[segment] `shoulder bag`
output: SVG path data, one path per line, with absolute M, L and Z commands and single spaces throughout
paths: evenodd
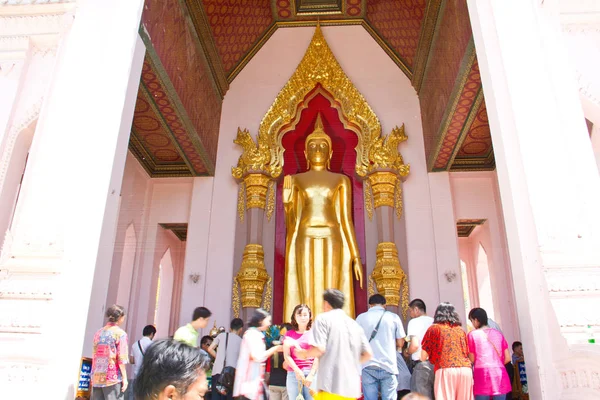
M 369 342 L 371 342 L 377 334 L 378 330 L 380 326 L 381 321 L 386 313 L 388 311 L 384 310 L 377 324 L 371 334 L 370 339 L 369 337 Z
M 228 341 L 228 337 L 229 333 L 226 333 L 225 353 L 223 365 L 223 368 L 218 378 L 216 388 L 222 395 L 226 395 L 232 392 L 235 379 L 235 374 L 236 370 L 234 367 L 226 365 L 227 353 Z

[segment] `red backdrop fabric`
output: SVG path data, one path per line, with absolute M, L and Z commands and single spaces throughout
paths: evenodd
M 354 280 L 355 311 L 357 315 L 367 310 L 366 276 L 365 268 L 366 258 L 363 185 L 355 173 L 356 153 L 355 148 L 358 142 L 356 133 L 345 128 L 339 116 L 337 109 L 332 106 L 329 99 L 319 92 L 308 102 L 308 107 L 302 110 L 300 119 L 294 129 L 283 136 L 282 143 L 285 150 L 284 157 L 283 176 L 307 171 L 307 164 L 304 153 L 306 137 L 314 130 L 317 115 L 320 113 L 325 132 L 330 136 L 332 141 L 333 151 L 330 167 L 331 172 L 341 173 L 349 177 L 352 183 L 353 209 L 353 219 L 357 241 L 363 266 L 363 288 L 361 289 L 358 282 Z M 280 179 L 277 186 L 276 223 L 274 273 L 273 316 L 274 323 L 289 322 L 291 316 L 283 316 L 285 265 L 286 232 L 283 203 L 281 202 L 283 179 Z M 314 92 L 313 91 L 307 95 L 308 99 Z

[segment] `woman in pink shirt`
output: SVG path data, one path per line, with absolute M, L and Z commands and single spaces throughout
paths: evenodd
M 473 389 L 476 400 L 503 400 L 511 390 L 511 384 L 504 365 L 510 361 L 510 355 L 508 349 L 508 344 L 500 331 L 487 327 L 488 319 L 486 311 L 481 308 L 473 308 L 469 314 L 469 320 L 476 329 L 470 332 L 467 338 L 469 353 L 469 358 L 474 364 L 473 374 L 474 378 L 474 384 Z
M 310 391 L 316 389 L 316 374 L 318 367 L 318 359 L 310 358 L 303 360 L 296 357 L 294 348 L 292 348 L 288 350 L 284 348 L 284 356 L 287 366 L 288 373 L 286 383 L 289 400 L 295 400 L 302 388 L 302 394 L 305 400 L 313 400 Z M 294 329 L 287 331 L 286 337 L 295 340 L 302 349 L 306 349 L 310 348 L 309 341 L 310 330 L 312 323 L 312 313 L 310 309 L 307 305 L 302 304 L 296 306 L 293 311 L 291 318 L 291 323 Z

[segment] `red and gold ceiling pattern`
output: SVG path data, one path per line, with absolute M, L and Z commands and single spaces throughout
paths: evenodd
M 279 26 L 305 26 L 320 20 L 322 24 L 361 24 L 409 77 L 415 73 L 419 75 L 416 85 L 420 97 L 426 146 L 428 152 L 430 170 L 494 169 L 493 155 L 477 62 L 464 66 L 472 36 L 466 5 L 462 2 L 448 2 L 442 7 L 439 0 L 274 0 L 146 0 L 142 20 L 144 28 L 140 33 L 145 39 L 150 59 L 145 62 L 142 82 L 149 94 L 140 93 L 139 111 L 156 109 L 155 121 L 162 121 L 160 128 L 150 129 L 157 124 L 147 116 L 136 115 L 132 144 L 139 159 L 151 158 L 146 167 L 154 175 L 167 176 L 166 171 L 156 171 L 157 166 L 186 167 L 189 175 L 211 175 L 215 166 L 222 100 L 231 81 Z M 183 176 L 181 170 L 171 176 Z
M 215 43 L 226 73 L 229 74 L 273 22 L 273 18 L 269 0 L 203 0 L 204 7 Z
M 132 129 L 137 138 L 148 154 L 150 156 L 154 158 L 156 164 L 161 164 L 165 163 L 169 164 L 185 162 L 180 156 L 172 140 L 167 132 L 169 127 L 164 126 L 162 119 L 156 113 L 151 104 L 152 100 L 150 100 L 144 87 L 140 85 L 134 113 L 135 118 L 133 119 Z
M 492 146 L 489 123 L 485 101 L 482 101 L 477 112 L 473 122 L 460 149 L 457 156 L 460 157 L 469 157 L 486 155 Z
M 426 4 L 426 0 L 380 0 L 378 1 L 369 1 L 367 7 L 367 18 L 373 27 L 392 48 L 408 67 L 412 69 L 416 55 Z
M 468 116 L 472 109 L 478 93 L 481 89 L 481 79 L 478 65 L 476 58 L 469 69 L 466 80 L 450 114 L 446 121 L 447 128 L 443 129 L 442 140 L 441 145 L 437 151 L 435 162 L 433 166 L 433 170 L 445 170 L 448 168 L 455 151 L 462 131 Z

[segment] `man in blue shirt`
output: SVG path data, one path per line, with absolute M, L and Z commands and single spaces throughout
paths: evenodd
M 405 332 L 399 316 L 385 310 L 386 298 L 378 293 L 369 298 L 369 310 L 358 316 L 356 321 L 362 328 L 370 343 L 373 353 L 373 357 L 363 365 L 362 376 L 362 387 L 365 400 L 377 400 L 380 392 L 382 400 L 395 400 L 397 395 L 396 391 L 398 370 L 396 356 L 396 352 L 401 350 L 405 340 Z

